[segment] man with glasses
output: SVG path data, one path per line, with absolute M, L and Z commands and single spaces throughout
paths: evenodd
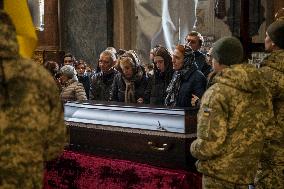
M 91 79 L 90 94 L 90 100 L 108 101 L 110 96 L 110 92 L 114 77 L 115 76 L 117 72 L 114 68 L 114 66 L 116 62 L 116 58 L 115 54 L 111 51 L 107 50 L 104 50 L 100 55 L 98 66 L 100 70 L 99 72 L 93 75 Z
M 206 58 L 204 54 L 200 51 L 200 49 L 204 41 L 204 40 L 201 34 L 200 33 L 195 31 L 191 31 L 186 37 L 185 39 L 186 41 L 186 45 L 190 47 L 194 52 L 195 61 L 194 61 L 197 65 L 199 70 L 207 77 L 210 72 L 212 71 L 212 66 L 206 63 Z

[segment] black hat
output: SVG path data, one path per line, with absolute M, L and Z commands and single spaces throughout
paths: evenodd
M 270 38 L 279 48 L 284 49 L 284 20 L 278 20 L 274 22 L 267 28 L 267 33 Z
M 218 61 L 221 64 L 231 66 L 229 65 L 237 64 L 241 62 L 243 58 L 243 48 L 241 43 L 237 38 L 233 37 L 223 37 L 215 42 L 213 45 L 212 53 L 212 57 Z

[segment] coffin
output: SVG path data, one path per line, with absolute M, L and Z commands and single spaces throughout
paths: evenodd
M 71 150 L 96 154 L 113 158 L 126 159 L 134 161 L 168 168 L 188 170 L 195 170 L 194 164 L 196 160 L 190 155 L 190 144 L 196 137 L 196 119 L 197 109 L 168 109 L 163 107 L 143 106 L 119 104 L 110 104 L 94 102 L 88 103 L 81 103 L 69 102 L 65 104 L 65 120 L 70 132 L 70 143 L 69 147 Z

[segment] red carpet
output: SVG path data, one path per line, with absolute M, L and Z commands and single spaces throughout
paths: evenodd
M 199 174 L 182 171 L 165 169 L 157 167 L 124 160 L 112 159 L 90 155 L 69 151 L 64 151 L 64 153 L 56 160 L 47 163 L 46 168 L 44 182 L 44 189 L 52 189 L 56 188 L 65 189 L 201 189 L 201 175 Z

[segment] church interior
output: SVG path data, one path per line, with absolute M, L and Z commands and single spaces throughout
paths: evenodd
M 284 65 L 284 23 L 284 0 L 276 0 L 143 0 L 26 0 L 37 37 L 37 44 L 31 58 L 35 63 L 46 68 L 51 73 L 59 92 L 64 108 L 64 118 L 68 136 L 68 142 L 57 158 L 44 163 L 43 189 L 65 188 L 76 189 L 202 189 L 237 188 L 260 189 L 261 181 L 257 180 L 262 155 L 269 149 L 269 154 L 277 166 L 276 176 L 265 187 L 272 183 L 271 188 L 282 188 L 284 173 L 283 155 L 284 69 L 278 65 Z M 270 70 L 266 66 L 270 61 L 279 63 L 270 75 L 260 75 L 263 66 L 264 71 Z M 272 130 L 265 129 L 274 119 Z M 265 132 L 269 133 L 265 137 L 260 134 Z M 2 177 L 0 172 L 0 189 L 2 182 Z M 271 149 L 267 144 L 276 146 Z M 280 146 L 280 150 L 272 151 Z M 247 159 L 242 158 L 243 153 Z
M 37 28 L 38 44 L 35 55 L 40 54 L 45 51 L 44 61 L 54 58 L 63 63 L 62 53 L 67 52 L 71 52 L 79 59 L 83 59 L 93 66 L 95 64 L 100 52 L 107 47 L 112 46 L 118 49 L 135 49 L 144 61 L 149 61 L 148 56 L 150 49 L 159 44 L 166 45 L 167 48 L 172 48 L 177 44 L 185 43 L 184 39 L 191 29 L 199 32 L 203 35 L 208 46 L 221 37 L 231 35 L 238 37 L 246 49 L 246 53 L 248 56 L 251 52 L 264 51 L 264 46 L 265 30 L 274 20 L 275 14 L 284 6 L 281 0 L 266 1 L 264 0 L 251 0 L 253 1 L 239 0 L 235 1 L 229 0 L 184 0 L 177 2 L 165 1 L 157 2 L 134 0 L 128 0 L 118 1 L 114 0 L 100 1 L 85 1 L 81 2 L 60 0 L 42 1 L 29 0 L 29 4 L 34 22 Z M 164 30 L 171 35 L 169 38 L 169 44 L 165 44 L 166 34 L 163 34 Z M 162 19 L 168 19 L 165 24 L 162 24 Z

